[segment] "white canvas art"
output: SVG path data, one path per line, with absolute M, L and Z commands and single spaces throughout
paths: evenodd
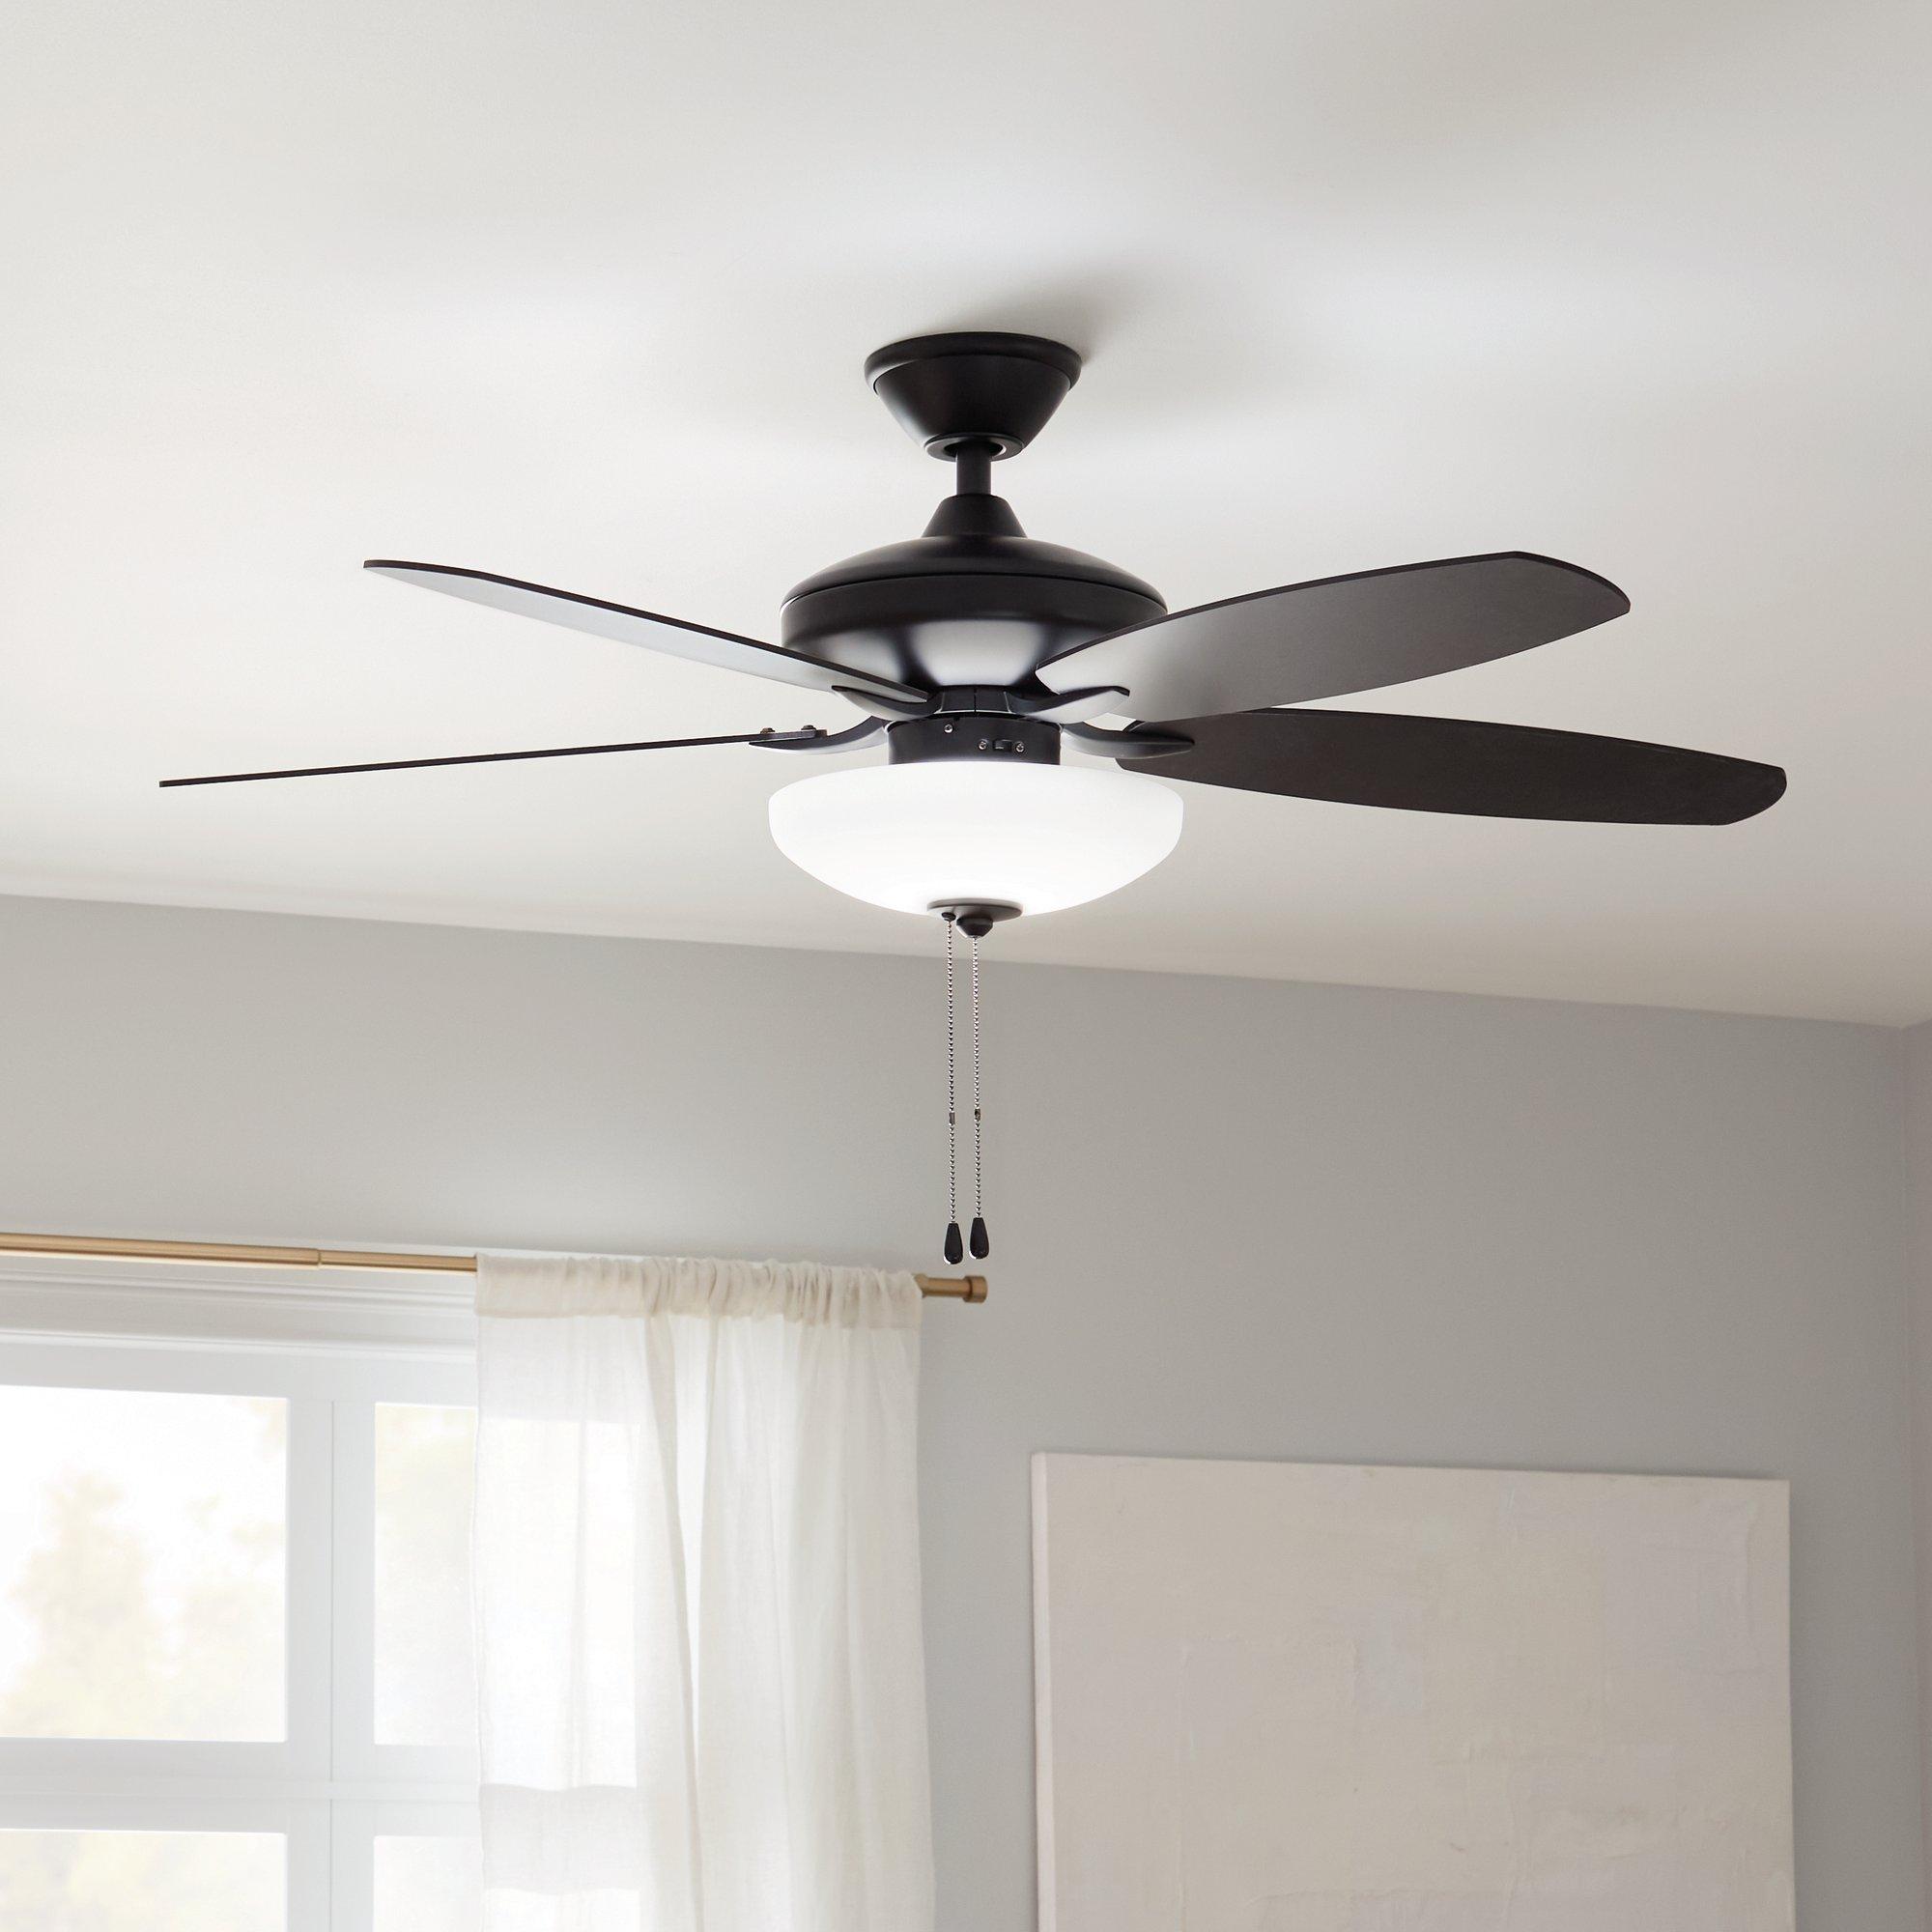
M 1776 1482 L 1039 1456 L 1034 1471 L 1041 1932 L 1791 1932 L 1794 1922 L 1790 1747 L 1787 1485 Z

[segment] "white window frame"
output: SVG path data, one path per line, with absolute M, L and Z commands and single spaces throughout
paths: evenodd
M 278 1397 L 288 1402 L 287 1738 L 277 1744 L 0 1739 L 0 1828 L 275 1832 L 287 1839 L 288 1932 L 372 1932 L 374 1841 L 378 1834 L 473 1835 L 477 1773 L 474 1751 L 380 1745 L 374 1740 L 374 1416 L 378 1404 L 475 1405 L 471 1278 L 209 1264 L 0 1257 L 0 1383 Z

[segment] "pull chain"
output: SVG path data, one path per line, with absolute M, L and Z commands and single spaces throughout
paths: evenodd
M 950 917 L 944 917 L 946 992 L 949 1156 L 949 1219 L 943 1242 L 943 1253 L 949 1264 L 955 1264 L 964 1257 L 957 1212 L 958 1136 L 957 1132 L 954 952 L 954 921 Z
M 990 1252 L 989 1238 L 983 1214 L 983 1132 L 980 935 L 976 932 L 969 935 L 971 953 L 971 993 L 973 1038 L 974 1215 L 971 1225 L 969 1247 L 974 1259 L 984 1260 Z

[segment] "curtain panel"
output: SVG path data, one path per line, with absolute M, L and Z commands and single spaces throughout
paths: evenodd
M 505 1932 L 930 1932 L 933 1911 L 915 1462 L 921 1293 L 910 1273 L 685 1260 L 482 1257 L 478 1273 L 479 1405 L 475 1548 L 486 1927 Z

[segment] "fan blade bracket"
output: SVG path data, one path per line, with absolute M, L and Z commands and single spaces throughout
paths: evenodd
M 1135 724 L 1121 729 L 1110 729 L 1077 722 L 1062 724 L 1062 732 L 1079 747 L 1095 754 L 1132 760 L 1156 759 L 1193 750 L 1196 740 L 1183 731 L 1169 726 Z
M 836 683 L 829 687 L 834 694 L 871 715 L 883 715 L 895 721 L 905 721 L 929 716 L 937 704 L 937 695 L 920 694 L 914 696 L 899 696 L 889 691 L 877 691 Z
M 888 728 L 886 720 L 873 716 L 835 733 L 813 725 L 788 731 L 766 730 L 749 741 L 753 748 L 813 754 L 823 754 L 863 748 L 876 741 Z
M 1060 724 L 1064 726 L 1081 724 L 1095 717 L 1122 710 L 1130 697 L 1125 686 L 1107 685 L 1076 689 L 1043 697 L 1012 693 L 1010 707 L 1014 714 Z

